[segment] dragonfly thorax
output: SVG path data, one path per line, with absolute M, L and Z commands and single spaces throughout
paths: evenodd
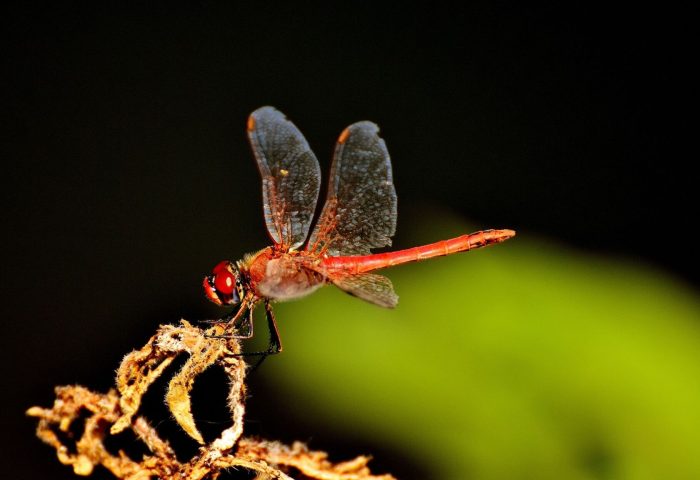
M 246 257 L 241 265 L 240 271 L 252 291 L 256 297 L 278 300 L 288 300 L 302 297 L 314 291 L 325 283 L 325 277 L 314 269 L 308 268 L 310 259 L 301 252 L 293 251 L 284 252 L 276 251 L 272 248 L 266 248 L 255 254 Z

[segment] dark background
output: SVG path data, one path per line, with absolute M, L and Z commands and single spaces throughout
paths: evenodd
M 52 452 L 33 437 L 34 422 L 22 415 L 27 406 L 52 404 L 54 384 L 78 383 L 105 391 L 122 355 L 143 344 L 158 324 L 219 315 L 200 294 L 201 275 L 217 262 L 268 244 L 262 220 L 259 179 L 245 136 L 246 115 L 261 105 L 272 104 L 287 114 L 305 134 L 327 173 L 335 138 L 346 125 L 365 118 L 379 124 L 392 156 L 399 203 L 398 247 L 412 246 L 402 240 L 402 225 L 431 222 L 424 209 L 441 207 L 468 219 L 476 228 L 509 227 L 524 235 L 547 237 L 582 250 L 646 262 L 696 286 L 700 281 L 693 254 L 692 224 L 697 218 L 695 180 L 683 165 L 693 161 L 688 91 L 689 29 L 684 11 L 579 5 L 529 8 L 433 3 L 416 7 L 360 2 L 300 7 L 296 3 L 256 5 L 216 3 L 175 6 L 2 7 L 4 112 L 2 185 L 3 219 L 2 270 L 3 452 L 10 461 L 10 478 L 73 478 L 71 470 L 58 464 Z M 302 405 L 287 405 L 261 375 L 252 380 L 248 432 L 284 440 L 303 439 L 340 457 L 372 451 L 378 469 L 408 478 L 421 468 L 374 443 L 343 445 L 341 431 L 318 431 L 289 418 L 288 410 L 304 410 Z M 159 412 L 165 429 L 177 436 L 166 412 Z M 155 411 L 160 403 L 160 392 L 149 401 Z M 211 417 L 226 419 L 222 404 Z M 183 448 L 195 448 L 182 437 Z

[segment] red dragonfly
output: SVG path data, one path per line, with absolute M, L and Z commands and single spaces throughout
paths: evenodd
M 390 159 L 385 143 L 378 135 L 379 129 L 373 122 L 365 121 L 352 124 L 341 133 L 337 141 L 330 173 L 330 182 L 324 206 L 313 230 L 309 233 L 317 203 L 321 180 L 319 163 L 301 132 L 279 111 L 271 107 L 263 107 L 251 113 L 247 125 L 247 132 L 262 178 L 264 215 L 267 228 L 274 244 L 235 262 L 221 261 L 203 281 L 206 296 L 217 305 L 240 305 L 240 309 L 220 320 L 232 326 L 235 338 L 250 338 L 253 334 L 253 310 L 260 302 L 264 302 L 271 342 L 266 352 L 256 352 L 262 355 L 280 353 L 282 346 L 270 303 L 274 300 L 289 300 L 307 295 L 329 282 L 350 294 L 377 305 L 389 308 L 397 306 L 398 298 L 389 279 L 372 272 L 386 267 L 470 250 L 505 241 L 516 234 L 513 230 L 486 230 L 427 245 L 392 252 L 371 254 L 371 249 L 389 246 L 396 227 L 397 203 Z

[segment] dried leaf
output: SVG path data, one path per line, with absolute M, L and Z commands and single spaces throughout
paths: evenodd
M 162 373 L 164 369 L 168 367 L 175 357 L 176 353 L 163 351 L 156 344 L 159 333 L 151 338 L 141 350 L 132 352 L 124 358 L 117 372 L 117 387 L 121 395 L 120 404 L 122 415 L 112 427 L 111 433 L 116 434 L 127 428 L 133 416 L 139 409 L 142 397 L 148 388 Z
M 191 411 L 190 393 L 194 383 L 195 378 L 210 366 L 215 363 L 222 354 L 225 347 L 224 341 L 219 339 L 215 340 L 202 337 L 195 342 L 189 358 L 180 371 L 170 380 L 168 391 L 166 395 L 166 401 L 170 410 L 181 427 L 193 438 L 201 444 L 205 443 L 196 426 Z
M 51 410 L 33 406 L 26 412 L 30 416 L 38 418 L 37 435 L 41 440 L 55 448 L 60 462 L 71 466 L 77 475 L 89 476 L 97 465 L 103 466 L 117 478 L 126 480 L 175 479 L 216 479 L 222 471 L 231 468 L 240 468 L 256 472 L 258 480 L 269 479 L 291 480 L 290 469 L 300 472 L 301 478 L 331 480 L 391 480 L 391 475 L 372 476 L 367 465 L 368 457 L 360 456 L 351 461 L 334 464 L 328 461 L 326 452 L 311 451 L 299 441 L 290 447 L 277 442 L 254 439 L 241 439 L 245 409 L 245 365 L 240 356 L 240 346 L 235 338 L 227 334 L 225 325 L 216 325 L 205 332 L 183 320 L 179 326 L 162 326 L 143 348 L 126 356 L 117 372 L 117 384 L 119 391 L 111 390 L 105 394 L 95 393 L 81 386 L 56 387 L 56 399 Z M 198 455 L 183 463 L 178 460 L 172 448 L 143 417 L 135 417 L 142 398 L 149 386 L 162 374 L 164 369 L 180 354 L 189 354 L 187 362 L 171 381 L 167 397 L 167 404 L 179 424 L 194 438 L 203 444 L 190 409 L 190 392 L 195 378 L 213 364 L 218 364 L 227 374 L 230 384 L 228 400 L 233 422 L 217 439 L 201 448 Z M 105 448 L 104 438 L 130 428 L 151 452 L 140 460 L 132 459 L 123 452 L 114 455 Z M 68 446 L 73 424 L 77 421 L 84 421 L 81 437 Z
M 364 456 L 359 456 L 352 460 L 335 464 L 327 460 L 327 453 L 320 451 L 311 451 L 301 442 L 296 442 L 290 447 L 280 443 L 255 439 L 243 439 L 239 442 L 237 454 L 238 458 L 247 458 L 254 461 L 265 461 L 277 466 L 292 467 L 300 471 L 307 477 L 315 479 L 332 480 L 391 480 L 395 478 L 390 475 L 372 475 L 367 465 L 371 458 Z

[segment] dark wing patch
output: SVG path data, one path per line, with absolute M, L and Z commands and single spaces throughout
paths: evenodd
M 367 273 L 363 274 L 342 276 L 338 278 L 331 278 L 331 281 L 337 286 L 348 293 L 374 304 L 388 308 L 394 308 L 398 302 L 398 297 L 394 291 L 392 283 L 387 277 L 376 274 Z
M 251 114 L 248 124 L 248 135 L 262 178 L 264 214 L 268 232 L 274 241 L 290 249 L 295 249 L 302 245 L 307 237 L 318 198 L 320 183 L 320 168 L 317 160 L 301 132 L 282 113 L 271 107 L 262 107 Z
M 378 136 L 379 128 L 373 122 L 363 121 L 349 126 L 341 135 L 337 143 L 330 174 L 330 182 L 327 198 L 318 222 L 311 235 L 307 247 L 310 251 L 321 252 L 331 256 L 363 255 L 369 254 L 371 249 L 390 245 L 396 228 L 397 200 L 392 174 L 390 158 L 384 141 Z

